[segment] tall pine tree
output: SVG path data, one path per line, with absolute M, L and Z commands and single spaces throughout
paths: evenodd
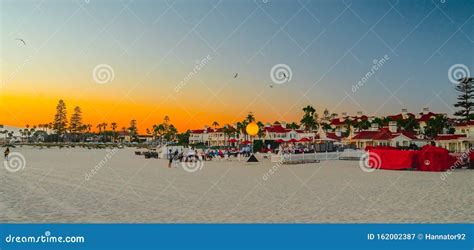
M 66 106 L 63 100 L 59 100 L 59 102 L 56 108 L 56 112 L 53 123 L 53 128 L 57 135 L 58 135 L 58 140 L 66 131 L 68 122 L 67 119 L 67 113 Z
M 82 112 L 80 108 L 81 107 L 76 106 L 70 120 L 69 131 L 74 135 L 75 139 L 77 139 L 77 135 L 80 134 L 83 128 L 82 119 Z
M 466 77 L 458 80 L 460 82 L 454 87 L 459 93 L 457 98 L 458 102 L 453 106 L 460 109 L 453 114 L 459 117 L 464 121 L 469 122 L 473 117 L 473 112 L 474 105 L 473 101 L 474 95 L 474 78 L 470 77 Z

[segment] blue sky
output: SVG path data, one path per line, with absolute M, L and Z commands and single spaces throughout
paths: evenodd
M 88 97 L 101 97 L 115 101 L 157 103 L 171 108 L 163 110 L 163 115 L 178 107 L 186 111 L 196 109 L 232 120 L 226 112 L 237 114 L 253 111 L 266 119 L 295 119 L 300 116 L 300 108 L 310 103 L 321 112 L 326 107 L 335 112 L 364 113 L 381 115 L 399 112 L 403 107 L 417 113 L 424 106 L 429 106 L 432 110 L 451 114 L 456 92 L 448 78 L 448 69 L 455 64 L 463 64 L 474 72 L 474 1 L 378 1 L 372 0 L 350 1 L 292 1 L 286 0 L 234 1 L 146 1 L 142 0 L 120 1 L 1 1 L 1 38 L 2 76 L 9 79 L 12 73 L 30 57 L 34 58 L 3 87 L 4 92 L 22 94 L 33 89 L 36 95 L 65 95 L 72 93 Z M 115 74 L 114 83 L 104 86 L 91 85 L 90 72 L 100 62 L 113 66 Z M 271 87 L 270 69 L 277 64 L 287 64 L 293 73 L 289 82 Z M 173 93 L 173 89 L 195 67 L 196 61 L 209 56 L 213 59 L 189 81 L 180 93 Z M 383 58 L 386 54 L 390 59 L 354 94 L 352 88 L 373 67 L 373 60 Z M 19 49 L 16 37 L 24 38 L 30 46 Z M 236 71 L 240 74 L 237 79 L 231 78 Z

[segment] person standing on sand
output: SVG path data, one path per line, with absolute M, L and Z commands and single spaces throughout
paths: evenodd
M 8 146 L 4 152 L 4 156 L 6 160 L 8 160 L 8 156 L 10 152 L 10 148 L 9 150 Z

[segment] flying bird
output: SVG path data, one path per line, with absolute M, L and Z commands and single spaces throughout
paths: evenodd
M 238 77 L 238 73 L 236 73 L 233 77 L 233 78 L 237 78 Z
M 19 38 L 14 39 L 21 42 L 22 42 L 25 47 L 26 45 L 26 43 L 23 39 Z

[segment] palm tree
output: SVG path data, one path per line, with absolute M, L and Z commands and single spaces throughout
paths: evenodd
M 243 129 L 245 128 L 242 122 L 237 122 L 236 125 L 236 132 L 235 130 L 236 135 L 240 138 L 241 134 L 243 133 Z
M 414 117 L 411 116 L 406 119 L 401 121 L 397 121 L 397 125 L 401 127 L 404 131 L 413 132 L 418 129 L 420 128 L 420 126 L 418 122 Z
M 444 129 L 449 127 L 449 123 L 448 118 L 444 115 L 438 115 L 433 118 L 427 121 L 427 124 L 425 128 L 425 135 L 431 138 L 435 138 L 438 134 L 442 134 Z
M 260 121 L 258 121 L 257 124 L 259 128 L 259 130 L 257 134 L 257 135 L 259 138 L 263 138 L 264 134 L 265 136 L 265 130 L 264 132 L 265 125 Z
M 373 119 L 371 124 L 377 124 L 379 127 L 380 128 L 384 126 L 384 123 L 382 119 L 378 117 L 377 117 Z
M 25 127 L 27 128 L 23 130 L 25 130 L 26 140 L 27 143 L 29 140 L 29 136 L 30 134 L 29 129 L 30 125 L 26 124 Z
M 113 139 L 115 143 L 116 140 L 116 132 L 117 124 L 116 122 L 112 122 L 111 125 L 111 126 L 113 133 Z
M 255 122 L 255 117 L 251 111 L 247 116 L 245 120 L 249 123 Z
M 157 125 L 153 125 L 153 132 L 154 136 L 159 138 L 161 143 L 161 141 L 163 136 L 166 132 L 166 129 L 165 124 L 159 124 Z
M 346 126 L 346 136 L 350 135 L 351 130 L 352 122 L 349 118 L 346 117 L 344 121 L 344 123 Z
M 212 124 L 212 127 L 213 125 L 214 129 L 218 129 L 217 128 L 219 125 L 220 124 L 216 121 L 215 120 Z
M 301 109 L 304 111 L 304 115 L 300 122 L 301 122 L 301 124 L 305 126 L 305 130 L 307 131 L 311 131 L 317 129 L 318 129 L 318 125 L 317 120 L 318 120 L 318 116 L 315 109 L 310 105 L 309 105 Z
M 293 129 L 295 130 L 299 128 L 299 125 L 295 122 L 293 122 L 289 124 L 288 127 L 288 128 Z

